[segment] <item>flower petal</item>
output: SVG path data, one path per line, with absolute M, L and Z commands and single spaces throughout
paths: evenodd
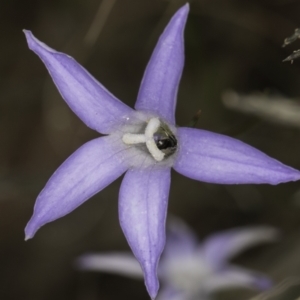
M 60 93 L 63 98 L 74 112 L 87 126 L 104 134 L 110 133 L 115 126 L 119 124 L 120 120 L 133 111 L 133 110 L 117 99 L 108 91 L 80 65 L 71 57 L 65 54 L 55 51 L 34 37 L 30 31 L 24 30 L 27 40 L 29 48 L 37 54 L 44 63 Z
M 206 260 L 211 264 L 222 269 L 222 265 L 228 260 L 246 249 L 257 245 L 266 242 L 271 242 L 276 240 L 280 236 L 277 230 L 271 227 L 258 227 L 254 228 L 233 229 L 225 231 L 221 233 L 218 233 L 207 238 L 204 242 L 202 249 Z
M 264 183 L 273 184 L 277 184 L 290 181 L 295 181 L 300 179 L 300 172 L 270 157 L 258 150 L 238 140 L 223 135 L 201 130 L 189 128 L 179 128 L 177 132 L 179 143 L 178 155 L 175 160 L 174 169 L 178 172 L 190 178 L 210 183 L 231 184 L 246 184 L 253 183 L 260 184 Z
M 69 157 L 58 169 L 49 180 L 46 185 L 37 198 L 34 210 L 34 214 L 25 229 L 26 239 L 32 238 L 37 230 L 46 223 L 53 221 L 69 213 L 120 176 L 127 170 L 126 155 L 128 155 L 127 151 L 123 151 L 123 144 L 118 144 L 110 137 L 102 137 L 88 142 L 82 146 Z
M 184 255 L 191 255 L 197 249 L 198 243 L 197 238 L 190 228 L 182 221 L 178 218 L 172 216 L 167 223 L 167 236 L 166 245 L 164 250 L 164 254 L 168 260 L 171 256 Z
M 176 12 L 160 37 L 148 64 L 141 84 L 135 108 L 142 111 L 149 111 L 158 114 L 175 126 L 175 111 L 177 96 L 177 92 L 184 64 L 184 44 L 183 33 L 189 9 L 189 4 L 186 4 Z
M 143 278 L 143 273 L 141 268 L 138 262 L 134 256 L 130 253 L 109 253 L 105 254 L 89 254 L 83 255 L 77 259 L 76 264 L 80 269 L 85 270 L 97 271 L 101 271 L 123 275 L 134 278 L 141 279 Z
M 253 289 L 264 290 L 271 288 L 273 282 L 269 278 L 256 272 L 254 272 L 235 267 L 230 267 L 230 269 L 221 272 L 216 274 L 209 279 L 205 284 L 205 288 L 207 291 L 207 293 L 211 293 L 220 290 L 236 288 L 244 287 Z
M 119 213 L 120 223 L 127 240 L 135 256 L 141 265 L 145 278 L 145 282 L 148 292 L 152 298 L 155 298 L 159 287 L 159 283 L 157 277 L 157 270 L 158 262 L 165 244 L 165 224 L 170 183 L 170 168 L 160 168 L 155 166 L 151 168 L 132 169 L 127 172 L 123 180 L 120 191 L 119 202 Z

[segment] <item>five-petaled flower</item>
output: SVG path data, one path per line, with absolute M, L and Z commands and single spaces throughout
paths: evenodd
M 25 230 L 27 239 L 32 238 L 37 230 L 45 224 L 66 215 L 126 172 L 119 194 L 119 215 L 121 227 L 134 254 L 141 265 L 144 272 L 146 285 L 150 296 L 154 299 L 158 290 L 157 269 L 159 258 L 165 245 L 165 223 L 170 184 L 171 166 L 179 173 L 196 180 L 213 183 L 228 184 L 265 183 L 276 184 L 300 179 L 300 172 L 273 159 L 252 147 L 232 138 L 207 131 L 181 127 L 177 128 L 175 124 L 175 110 L 178 87 L 184 63 L 184 46 L 183 33 L 190 5 L 186 4 L 176 12 L 159 39 L 146 69 L 140 88 L 134 110 L 115 98 L 80 65 L 68 55 L 55 51 L 35 38 L 30 31 L 25 31 L 28 45 L 43 61 L 60 93 L 69 106 L 86 125 L 106 136 L 95 139 L 83 145 L 66 160 L 53 175 L 37 198 L 33 215 Z
M 226 289 L 243 287 L 263 290 L 271 287 L 271 280 L 259 273 L 241 268 L 228 263 L 231 258 L 248 248 L 264 242 L 274 241 L 279 236 L 275 229 L 268 227 L 237 228 L 214 234 L 210 236 L 200 244 L 199 244 L 195 235 L 186 225 L 179 220 L 173 219 L 168 226 L 166 246 L 163 253 L 158 269 L 158 275 L 163 287 L 159 293 L 157 299 L 162 300 L 180 300 L 184 299 L 189 300 L 197 299 L 206 300 L 210 299 L 214 292 Z M 138 279 L 143 278 L 143 272 L 134 256 L 129 253 L 115 252 L 105 253 L 85 254 L 78 258 L 76 265 L 80 270 L 101 271 L 123 275 Z

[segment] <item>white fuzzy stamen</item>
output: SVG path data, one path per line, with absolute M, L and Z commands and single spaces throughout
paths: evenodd
M 145 134 L 134 134 L 128 133 L 124 134 L 122 139 L 125 144 L 132 145 L 130 144 L 146 143 L 146 145 L 150 153 L 156 161 L 162 161 L 165 155 L 162 151 L 159 150 L 155 142 L 154 138 L 154 134 L 156 133 L 160 126 L 160 122 L 158 118 L 154 118 L 150 119 L 145 130 Z
M 131 144 L 146 143 L 146 136 L 143 134 L 135 134 L 127 133 L 125 134 L 124 134 L 122 139 L 125 144 Z
M 156 133 L 160 126 L 160 122 L 158 118 L 153 118 L 151 119 L 150 119 L 147 126 L 145 130 L 145 135 L 147 139 L 152 138 L 154 137 L 152 136 Z
M 162 161 L 165 155 L 163 152 L 158 149 L 154 140 L 152 139 L 150 139 L 146 141 L 146 145 L 149 151 L 153 157 L 156 161 Z

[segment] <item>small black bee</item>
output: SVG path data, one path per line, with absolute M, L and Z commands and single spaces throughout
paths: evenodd
M 164 124 L 162 124 L 154 135 L 154 139 L 157 147 L 160 150 L 164 153 L 165 153 L 165 157 L 167 157 L 171 155 L 176 151 L 177 147 L 177 140 L 176 138 L 169 128 Z

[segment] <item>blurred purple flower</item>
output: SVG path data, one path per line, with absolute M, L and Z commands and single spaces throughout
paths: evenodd
M 257 272 L 247 270 L 228 263 L 230 259 L 244 250 L 255 245 L 265 242 L 274 241 L 279 236 L 275 229 L 268 227 L 254 227 L 234 229 L 215 234 L 209 237 L 201 244 L 199 244 L 193 232 L 183 223 L 175 219 L 170 224 L 166 245 L 158 269 L 158 275 L 164 288 L 159 292 L 157 300 L 209 299 L 212 294 L 219 290 L 242 287 L 263 290 L 267 289 L 272 286 L 270 279 Z M 143 273 L 141 268 L 134 256 L 129 253 L 107 253 L 105 254 L 89 254 L 81 256 L 76 262 L 76 266 L 82 270 L 103 271 L 111 273 L 119 274 L 139 279 L 143 279 Z
M 178 87 L 184 63 L 184 46 L 183 33 L 190 5 L 186 4 L 174 15 L 161 36 L 155 48 L 144 75 L 135 106 L 136 110 L 131 109 L 112 95 L 70 56 L 53 50 L 35 38 L 30 31 L 25 31 L 28 45 L 43 61 L 60 93 L 69 106 L 87 126 L 107 136 L 95 139 L 83 145 L 66 160 L 53 175 L 37 198 L 33 216 L 25 228 L 26 239 L 32 238 L 40 227 L 67 214 L 104 188 L 126 172 L 119 194 L 119 211 L 120 223 L 131 249 L 141 265 L 145 275 L 145 281 L 149 293 L 153 299 L 158 291 L 157 265 L 165 243 L 165 222 L 170 184 L 170 171 L 172 166 L 179 173 L 196 180 L 213 183 L 228 184 L 263 183 L 276 184 L 300 179 L 300 172 L 273 159 L 252 147 L 232 138 L 203 130 L 175 127 L 175 110 Z

